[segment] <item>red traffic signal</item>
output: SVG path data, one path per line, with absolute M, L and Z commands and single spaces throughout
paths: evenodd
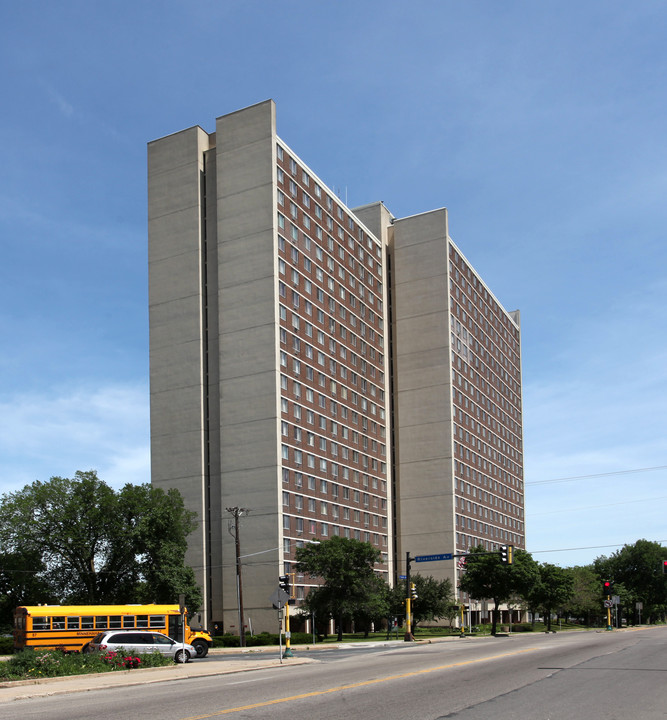
M 613 582 L 608 580 L 604 580 L 606 581 L 603 581 L 603 594 L 607 596 L 611 595 L 611 594 L 613 590 Z
M 662 563 L 662 570 L 663 574 L 667 574 L 667 560 L 663 560 Z

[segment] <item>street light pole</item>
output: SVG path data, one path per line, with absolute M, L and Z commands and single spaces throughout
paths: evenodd
M 245 647 L 245 637 L 243 600 L 241 564 L 239 524 L 240 525 L 240 516 L 246 515 L 250 512 L 248 509 L 237 507 L 226 507 L 226 511 L 232 514 L 233 518 L 230 522 L 229 530 L 231 535 L 233 530 L 233 536 L 235 540 L 236 576 L 237 601 L 239 629 L 240 647 Z

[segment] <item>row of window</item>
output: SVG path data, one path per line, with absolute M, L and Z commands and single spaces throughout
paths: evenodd
M 331 515 L 334 522 L 338 522 L 342 517 L 342 521 L 353 522 L 358 526 L 362 524 L 366 528 L 374 527 L 377 528 L 381 525 L 386 530 L 387 524 L 387 520 L 386 516 L 382 516 L 382 524 L 380 521 L 381 516 L 371 513 L 363 513 L 359 510 L 352 510 L 346 507 L 340 508 L 336 506 L 331 506 Z M 301 516 L 296 516 L 283 514 L 283 528 L 286 532 L 293 528 L 299 533 L 303 533 L 304 524 L 314 527 L 317 522 L 316 518 L 305 518 Z M 329 508 L 323 507 L 320 513 L 322 515 L 328 515 Z M 325 524 L 325 520 L 320 520 L 320 524 Z M 315 504 L 315 500 L 311 498 L 312 503 Z M 298 506 L 294 511 L 299 512 Z M 319 503 L 323 506 L 327 503 Z
M 326 278 L 326 283 L 333 294 L 335 287 L 335 276 L 338 276 L 338 292 L 342 300 L 347 300 L 354 310 L 357 306 L 358 297 L 361 317 L 366 317 L 366 312 L 372 312 L 367 308 L 375 306 L 380 313 L 383 307 L 382 292 L 382 284 L 379 280 L 375 283 L 372 275 L 367 275 L 361 266 L 358 270 L 359 284 L 356 280 L 354 275 L 345 270 L 342 264 L 336 264 L 331 256 L 326 253 L 326 261 L 323 248 L 318 243 L 313 243 L 309 237 L 303 235 L 303 246 L 310 252 L 314 246 L 314 256 L 321 264 L 313 263 L 306 253 L 301 251 L 293 244 L 289 244 L 289 252 L 286 251 L 288 246 L 285 236 L 278 234 L 278 248 L 280 252 L 280 257 L 290 261 L 290 265 L 297 270 L 303 269 L 309 276 L 317 281 L 323 286 Z M 339 281 L 346 282 L 353 289 L 347 290 Z M 280 228 L 282 224 L 282 216 L 278 214 Z M 377 296 L 372 289 L 377 284 Z M 299 234 L 297 229 L 291 235 Z M 353 259 L 348 264 L 353 267 Z M 327 269 L 323 269 L 326 263 Z
M 353 409 L 349 410 L 347 406 L 333 401 L 329 406 L 332 411 L 331 414 L 317 413 L 313 410 L 285 397 L 281 397 L 281 413 L 289 418 L 290 412 L 295 421 L 299 422 L 304 418 L 306 424 L 318 428 L 323 431 L 327 431 L 327 425 L 332 430 L 340 431 L 341 437 L 347 438 L 351 436 L 356 444 L 357 431 L 351 426 L 360 427 L 362 432 L 361 438 L 368 436 L 372 440 L 371 436 L 382 439 L 386 438 L 386 427 L 365 415 L 360 415 L 358 411 Z M 362 439 L 362 447 L 367 448 L 368 443 Z M 306 390 L 306 398 L 311 396 Z M 340 417 L 340 424 L 337 418 Z M 285 384 L 285 389 L 289 386 Z
M 489 408 L 488 399 L 484 392 L 488 389 L 483 382 L 482 392 L 471 384 L 464 378 L 458 384 L 464 388 L 466 392 L 453 388 L 453 402 L 456 407 L 469 410 L 485 424 L 483 424 L 470 415 L 470 426 L 486 438 L 488 426 L 488 436 L 491 443 L 502 450 L 505 445 L 515 451 L 513 457 L 521 458 L 521 438 L 504 425 L 499 424 L 494 417 L 488 415 L 485 408 Z M 455 383 L 457 378 L 453 377 Z M 512 455 L 508 450 L 507 454 Z
M 332 326 L 332 319 L 339 318 L 339 333 L 342 339 L 346 340 L 349 332 L 349 341 L 352 346 L 356 346 L 360 341 L 357 334 L 375 344 L 380 348 L 384 348 L 384 338 L 380 330 L 376 331 L 365 320 L 382 328 L 381 304 L 380 300 L 377 314 L 367 307 L 364 303 L 360 303 L 360 315 L 351 312 L 347 306 L 356 307 L 357 300 L 341 284 L 336 284 L 330 276 L 326 275 L 326 282 L 330 295 L 324 292 L 324 275 L 321 281 L 321 285 L 313 287 L 313 282 L 304 276 L 295 268 L 290 266 L 290 279 L 292 286 L 292 304 L 296 311 L 300 309 L 302 296 L 294 288 L 300 287 L 302 278 L 305 293 L 316 300 L 323 308 L 329 310 L 329 325 Z M 278 259 L 279 276 L 287 278 L 287 263 L 282 257 Z M 287 292 L 285 281 L 279 280 L 279 293 L 281 297 L 286 299 Z M 304 306 L 306 313 L 312 316 L 313 304 L 308 298 L 304 298 Z M 324 313 L 320 312 L 316 314 L 324 326 Z M 336 286 L 339 297 L 343 302 L 338 302 L 335 298 Z M 330 327 L 331 334 L 335 333 L 335 327 Z
M 498 525 L 512 528 L 516 530 L 523 531 L 523 522 L 518 518 L 523 516 L 523 509 L 497 496 L 490 496 L 491 506 L 495 503 L 496 507 L 500 506 L 501 513 L 491 507 L 479 504 L 461 497 L 455 496 L 455 507 L 462 512 L 467 512 L 470 517 L 474 519 L 475 516 Z M 518 517 L 512 517 L 509 513 L 516 515 Z
M 325 538 L 332 536 L 338 536 L 370 543 L 377 547 L 388 547 L 388 542 L 387 535 L 383 535 L 358 528 L 344 527 L 335 524 L 321 523 L 314 521 L 309 521 L 306 534 L 313 536 Z M 298 538 L 283 537 L 283 551 L 284 555 L 290 557 L 296 548 L 303 547 L 306 543 Z M 387 565 L 387 555 L 383 552 L 381 564 Z
M 487 317 L 491 316 L 491 322 L 498 331 L 508 343 L 512 341 L 518 344 L 520 335 L 518 327 L 507 318 L 507 314 L 486 287 L 482 281 L 463 258 L 450 244 L 450 254 L 451 260 L 449 266 L 450 274 L 463 290 L 471 293 L 477 305 L 485 307 L 485 313 Z
M 523 506 L 523 496 L 521 492 L 522 488 L 522 482 L 512 478 L 510 483 L 498 482 L 478 472 L 474 478 L 472 478 L 473 482 L 467 482 L 462 479 L 464 474 L 462 467 L 463 464 L 455 460 L 455 474 L 459 476 L 454 479 L 455 490 L 460 490 L 462 495 L 469 495 L 476 499 L 477 498 L 486 500 L 486 496 L 496 494 L 502 503 L 504 497 L 515 503 L 519 506 Z M 514 484 L 520 489 L 516 492 L 510 485 Z M 472 483 L 479 482 L 480 487 L 478 488 Z M 488 491 L 483 489 L 488 487 Z
M 474 547 L 481 545 L 488 551 L 496 551 L 499 544 L 511 544 L 522 547 L 525 539 L 520 535 L 506 530 L 500 530 L 498 539 L 490 541 L 486 539 L 458 532 L 456 534 L 456 539 L 457 551 L 461 551 L 465 552 Z
M 486 362 L 477 355 L 471 352 L 467 352 L 465 360 L 478 369 L 481 367 L 483 372 L 490 380 L 498 385 L 502 396 L 516 398 L 520 392 L 520 385 L 495 358 L 487 354 L 486 358 Z M 451 301 L 454 314 L 460 317 L 466 315 L 465 311 L 462 311 L 461 306 L 451 298 Z M 457 345 L 453 342 L 452 347 L 452 353 L 456 350 Z M 518 404 L 518 400 L 514 401 Z
M 452 350 L 452 364 L 453 376 L 458 378 L 458 384 L 461 385 L 463 379 L 467 376 L 474 387 L 481 387 L 485 381 L 484 377 L 470 364 L 463 359 Z M 500 426 L 504 426 L 508 428 L 517 435 L 521 435 L 521 412 L 516 408 L 503 400 L 502 405 L 509 412 L 505 412 L 500 406 L 496 405 L 496 413 L 498 420 Z M 492 380 L 494 376 L 489 371 L 488 366 L 483 366 L 483 371 L 487 374 L 487 379 Z M 488 420 L 492 423 L 493 419 Z
M 468 362 L 476 367 L 488 368 L 487 373 L 498 387 L 499 391 L 496 395 L 498 402 L 503 403 L 503 399 L 507 398 L 510 402 L 518 407 L 520 403 L 519 396 L 521 389 L 519 383 L 502 368 L 500 363 L 475 340 L 465 343 L 455 335 L 452 330 L 451 339 L 452 350 L 459 354 Z M 459 322 L 452 314 L 452 325 Z M 458 304 L 453 304 L 455 313 L 459 308 Z M 493 388 L 493 384 L 489 386 L 490 393 Z
M 362 510 L 321 499 L 310 497 L 295 493 L 283 491 L 282 495 L 283 507 L 288 509 L 293 505 L 294 509 L 299 512 L 306 511 L 313 514 L 318 513 L 318 504 L 320 515 L 332 515 L 336 520 L 342 514 L 343 519 L 349 520 L 352 515 L 356 521 L 360 521 L 360 514 Z M 353 502 L 366 508 L 386 511 L 386 499 L 367 493 L 362 493 L 358 490 L 343 486 L 343 501 Z M 337 492 L 333 498 L 338 499 Z
M 486 470 L 491 466 L 493 474 L 498 475 L 504 469 L 511 474 L 521 477 L 522 471 L 521 466 L 509 458 L 509 454 L 517 455 L 519 461 L 518 453 L 505 444 L 505 450 L 511 450 L 511 452 L 502 452 L 493 448 L 480 440 L 480 438 L 465 431 L 463 426 L 455 423 L 454 432 L 454 437 L 460 441 L 458 450 L 458 454 L 461 458 L 471 462 L 481 469 Z M 455 408 L 455 421 L 468 423 L 469 417 Z M 473 448 L 477 443 L 483 454 L 480 454 L 463 445 L 464 439 L 467 445 L 472 441 Z M 488 461 L 484 456 L 489 457 Z
M 302 488 L 325 495 L 330 491 L 333 499 L 337 499 L 342 491 L 343 500 L 349 500 L 351 491 L 355 502 L 360 502 L 359 491 L 322 478 L 317 478 L 312 475 L 305 475 L 301 472 L 293 470 L 287 467 L 283 467 L 282 472 L 283 483 L 289 484 L 292 482 L 295 488 Z M 378 492 L 382 502 L 382 507 L 386 508 L 386 499 L 387 481 L 365 473 L 361 473 L 357 470 L 352 470 L 352 481 L 356 484 L 361 484 L 364 490 L 372 489 Z
M 353 369 L 335 359 L 337 346 L 335 341 L 330 337 L 329 342 L 329 351 L 333 356 L 304 343 L 304 356 L 320 366 L 321 370 L 305 362 L 299 357 L 291 356 L 291 370 L 294 377 L 302 376 L 306 379 L 314 383 L 316 375 L 319 387 L 327 388 L 327 370 L 330 383 L 336 383 L 338 379 L 366 394 L 384 401 L 384 390 L 363 376 L 366 372 L 361 369 L 361 378 L 356 362 Z M 287 350 L 280 349 L 280 365 L 287 370 L 290 366 Z M 340 344 L 339 349 L 340 358 L 346 359 L 348 354 L 348 348 Z M 376 367 L 369 364 L 370 374 L 374 379 L 376 373 Z M 318 342 L 324 345 L 324 334 L 318 331 Z M 380 371 L 379 382 L 384 382 L 384 373 Z M 362 361 L 362 368 L 366 365 L 366 361 Z M 306 328 L 307 337 L 311 336 Z
M 291 433 L 289 422 L 281 420 L 281 435 L 286 438 L 291 436 L 294 441 L 298 443 L 304 442 L 308 447 L 316 448 L 321 452 L 329 453 L 333 457 L 338 457 L 339 453 L 342 459 L 347 460 L 354 449 L 345 444 L 339 444 L 337 439 L 339 432 L 342 440 L 347 440 L 366 451 L 383 456 L 387 455 L 385 445 L 366 435 L 360 435 L 357 431 L 351 430 L 346 426 L 330 419 L 327 427 L 326 416 L 319 416 L 322 423 L 322 430 L 328 431 L 328 435 L 318 435 L 296 424 L 291 426 Z
M 372 326 L 376 326 L 382 330 L 383 320 L 381 313 L 381 301 L 377 300 L 379 310 L 377 314 L 365 303 L 359 300 L 358 305 L 358 313 L 354 313 L 342 307 L 343 313 L 340 305 L 333 307 L 338 307 L 338 313 L 344 319 L 349 319 L 349 324 L 354 328 L 359 327 L 359 332 L 363 337 L 370 336 L 374 341 L 374 331 Z M 313 302 L 302 296 L 293 288 L 290 292 L 292 308 L 300 313 L 303 306 L 303 316 L 316 318 L 322 327 L 325 327 L 325 318 L 328 318 L 329 326 L 329 332 L 333 335 L 336 330 L 336 321 L 334 315 L 326 315 L 322 309 L 314 307 Z M 317 288 L 315 293 L 317 300 L 321 305 L 329 304 L 329 295 L 325 304 L 324 283 L 324 274 L 320 280 L 316 271 L 316 278 L 320 283 L 321 287 Z M 354 294 L 341 291 L 339 285 L 339 293 L 340 299 L 347 302 L 351 308 L 357 309 L 357 299 Z M 283 300 L 287 300 L 287 287 L 285 282 L 279 280 L 279 295 Z M 338 331 L 342 340 L 347 340 L 348 328 L 340 322 Z M 312 296 L 313 283 L 304 277 L 304 286 L 308 294 Z M 335 292 L 335 285 L 327 274 L 327 285 L 331 291 Z M 356 334 L 350 330 L 350 338 Z M 298 281 L 294 284 L 299 285 Z
M 332 219 L 327 215 L 327 232 L 323 229 L 316 219 L 314 221 L 306 212 L 300 214 L 297 205 L 290 201 L 290 213 L 293 220 L 287 220 L 286 216 L 278 209 L 277 216 L 278 231 L 287 234 L 294 244 L 302 246 L 306 251 L 311 252 L 314 241 L 316 256 L 319 260 L 323 260 L 323 248 L 325 241 L 328 252 L 327 257 L 327 264 L 331 263 L 331 269 L 333 273 L 333 255 L 338 245 L 337 253 L 339 260 L 363 281 L 367 281 L 370 286 L 374 285 L 374 274 L 382 278 L 382 266 L 379 260 L 375 261 L 371 254 L 366 252 L 360 244 L 356 246 L 356 258 L 354 252 L 355 242 L 351 236 L 347 235 L 348 251 L 345 247 L 345 234 L 341 226 L 337 226 L 338 243 L 330 233 L 334 233 L 334 224 Z M 285 195 L 278 189 L 278 202 L 279 208 L 285 205 Z M 380 295 L 382 290 L 382 282 L 378 278 L 377 283 Z M 354 275 L 350 275 L 350 284 L 354 287 Z M 381 251 L 377 245 L 378 257 L 381 258 Z
M 292 177 L 289 179 L 288 186 L 291 195 L 296 198 L 298 194 L 297 180 L 299 180 L 299 168 L 295 159 L 286 155 L 284 148 L 278 143 L 276 150 L 277 158 L 279 162 L 277 169 L 277 182 L 285 187 L 285 179 L 283 168 L 287 169 Z M 341 225 L 345 225 L 346 215 L 341 205 L 332 198 L 331 194 L 327 193 L 317 181 L 312 182 L 312 191 L 316 200 L 324 204 L 331 215 L 335 214 Z M 375 241 L 359 227 L 352 216 L 347 213 L 347 228 L 350 233 L 358 232 L 358 241 L 362 245 L 365 238 L 368 252 L 374 252 L 380 259 L 382 251 Z M 301 168 L 300 182 L 301 186 L 301 202 L 305 208 L 310 209 L 313 202 L 309 193 L 311 189 L 311 178 L 309 173 L 305 168 Z M 317 217 L 322 217 L 321 205 L 320 211 L 314 210 Z
M 306 452 L 283 443 L 281 447 L 281 455 L 284 462 L 290 462 L 296 466 L 303 466 L 313 470 L 318 468 L 321 473 L 326 474 L 330 473 L 333 478 L 341 477 L 344 482 L 349 480 L 352 469 L 346 465 L 342 465 L 329 459 Z M 363 470 L 386 475 L 386 463 L 354 450 L 349 461 L 363 468 Z
M 471 517 L 466 517 L 456 514 L 456 525 L 457 529 L 475 532 L 494 538 L 502 538 L 504 532 L 504 528 L 477 520 Z M 508 531 L 514 534 L 514 532 L 522 532 L 523 528 L 523 524 L 517 521 L 512 525 L 512 518 L 504 516 L 499 520 L 504 521 L 505 527 L 513 528 Z
M 518 349 L 514 350 L 505 344 L 504 348 L 499 346 L 487 335 L 483 331 L 478 322 L 480 318 L 476 307 L 474 311 L 475 321 L 465 312 L 465 321 L 457 320 L 452 316 L 452 337 L 456 336 L 464 345 L 473 350 L 483 358 L 493 356 L 500 359 L 503 365 L 510 368 L 511 372 L 510 376 L 513 382 L 520 378 L 520 365 Z M 450 298 L 453 307 L 456 296 L 457 287 Z M 466 320 L 470 321 L 470 330 L 466 326 Z

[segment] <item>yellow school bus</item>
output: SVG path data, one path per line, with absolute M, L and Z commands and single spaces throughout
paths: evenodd
M 194 646 L 197 651 L 197 657 L 205 657 L 212 643 L 211 635 L 205 630 L 189 628 L 186 610 L 185 638 L 183 638 L 182 618 L 179 605 L 156 604 L 130 605 L 100 605 L 68 606 L 54 605 L 22 606 L 15 608 L 13 636 L 15 652 L 27 647 L 38 649 L 62 648 L 68 651 L 82 651 L 85 645 L 96 635 L 105 630 L 128 630 L 143 629 L 161 632 L 178 641 L 184 641 Z

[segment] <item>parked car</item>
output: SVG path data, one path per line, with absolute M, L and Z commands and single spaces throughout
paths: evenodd
M 198 654 L 191 644 L 177 642 L 162 633 L 146 631 L 116 631 L 112 630 L 98 633 L 86 647 L 86 652 L 105 651 L 116 651 L 122 648 L 128 652 L 143 653 L 159 652 L 164 655 L 172 657 L 176 663 L 185 663 Z

